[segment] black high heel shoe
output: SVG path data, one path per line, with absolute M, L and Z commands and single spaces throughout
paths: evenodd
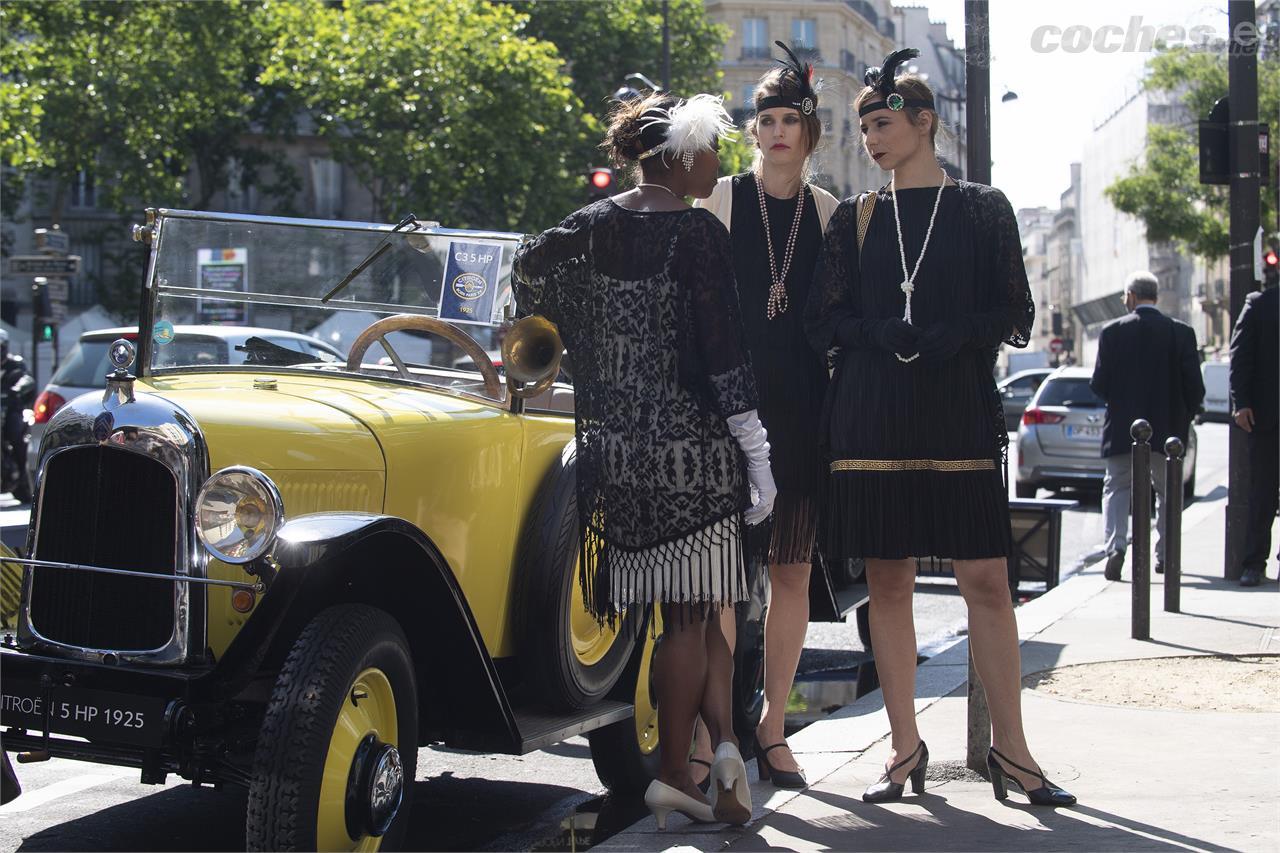
M 788 771 L 775 768 L 768 760 L 767 753 L 776 748 L 787 746 L 785 740 L 767 747 L 762 747 L 758 738 L 755 738 L 755 753 L 757 758 L 758 772 L 761 780 L 770 780 L 776 788 L 798 790 L 808 787 L 803 771 Z
M 1031 804 L 1049 806 L 1068 806 L 1075 805 L 1077 801 L 1076 797 L 1048 780 L 1042 773 L 1030 770 L 1015 763 L 991 746 L 987 758 L 987 765 L 996 800 L 1007 800 L 1007 783 L 1013 783 L 1028 799 Z M 1030 790 L 1026 790 L 1018 779 L 1003 769 L 1000 761 L 1015 769 L 1040 780 L 1041 787 Z
M 698 758 L 689 758 L 689 764 L 697 764 L 707 768 L 707 776 L 700 782 L 695 783 L 702 793 L 707 794 L 710 789 L 712 763 Z
M 892 774 L 916 759 L 916 764 L 908 775 L 914 794 L 921 794 L 924 790 L 924 785 L 929 756 L 926 744 L 922 740 L 913 752 L 887 770 L 878 782 L 869 787 L 862 796 L 863 802 L 878 803 L 900 799 L 904 791 L 904 783 L 892 782 Z

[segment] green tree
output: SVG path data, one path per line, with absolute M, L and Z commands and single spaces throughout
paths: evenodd
M 373 194 L 380 218 L 392 219 L 410 211 L 453 227 L 543 229 L 581 203 L 581 171 L 570 156 L 593 131 L 561 70 L 562 61 L 554 46 L 521 33 L 527 18 L 508 6 L 473 0 L 394 0 L 340 5 L 303 0 L 273 5 L 279 35 L 268 59 L 262 82 L 287 88 L 308 110 L 337 160 L 349 166 Z
M 563 2 L 559 0 L 506 0 L 506 4 L 528 15 L 526 34 L 554 43 L 566 61 L 574 90 L 591 119 L 589 136 L 574 154 L 581 167 L 605 162 L 606 156 L 597 149 L 613 105 L 612 95 L 625 84 L 624 75 L 637 71 L 662 86 L 662 3 L 658 0 L 591 0 L 587 2 Z M 708 18 L 702 0 L 669 0 L 668 9 L 672 92 L 683 95 L 720 92 L 722 73 L 719 68 L 723 47 L 731 33 Z
M 1146 225 L 1148 239 L 1154 242 L 1174 241 L 1192 253 L 1212 261 L 1227 254 L 1229 238 L 1229 198 L 1226 186 L 1200 185 L 1197 120 L 1206 117 L 1213 104 L 1228 93 L 1228 74 L 1225 56 L 1179 47 L 1160 52 L 1150 60 L 1144 86 L 1147 91 L 1172 93 L 1180 99 L 1192 118 L 1186 125 L 1149 125 L 1144 158 L 1130 168 L 1128 175 L 1117 180 L 1104 191 L 1117 209 L 1137 217 Z M 1280 59 L 1258 62 L 1259 114 L 1262 120 L 1280 114 Z M 1262 178 L 1260 199 L 1263 224 L 1274 222 L 1277 199 L 1276 181 L 1269 175 Z M 1272 168 L 1274 174 L 1276 159 L 1273 155 Z

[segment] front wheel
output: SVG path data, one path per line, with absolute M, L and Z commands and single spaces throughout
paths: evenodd
M 363 850 L 395 849 L 404 839 L 417 760 L 417 691 L 408 643 L 398 623 L 385 612 L 367 605 L 335 605 L 315 616 L 296 640 L 277 678 L 260 732 L 248 800 L 245 843 L 250 850 Z

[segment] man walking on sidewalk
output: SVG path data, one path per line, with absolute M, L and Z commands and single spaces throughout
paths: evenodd
M 1235 423 L 1248 433 L 1249 483 L 1248 517 L 1239 584 L 1243 586 L 1257 586 L 1263 581 L 1270 544 L 1270 532 L 1280 498 L 1280 416 L 1277 398 L 1280 394 L 1280 289 L 1273 285 L 1261 292 L 1250 294 L 1237 320 L 1230 347 L 1230 386 Z
M 1163 448 L 1167 437 L 1176 436 L 1186 444 L 1191 422 L 1205 394 L 1195 333 L 1188 325 L 1163 315 L 1156 307 L 1158 280 L 1150 271 L 1132 272 L 1125 285 L 1125 304 L 1131 313 L 1108 324 L 1100 335 L 1091 387 L 1107 404 L 1102 450 L 1106 466 L 1102 504 L 1107 552 L 1105 575 L 1108 580 L 1119 580 L 1127 543 L 1132 486 L 1130 426 L 1138 418 L 1146 419 L 1152 427 L 1151 481 L 1157 492 L 1155 548 L 1157 573 L 1163 571 L 1164 542 L 1161 535 L 1166 494 Z

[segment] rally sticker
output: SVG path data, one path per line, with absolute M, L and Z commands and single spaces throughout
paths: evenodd
M 165 345 L 171 343 L 175 337 L 175 332 L 173 324 L 166 320 L 158 320 L 153 327 L 152 337 L 154 342 L 159 345 Z
M 466 323 L 487 324 L 492 323 L 503 248 L 500 244 L 451 241 L 442 283 L 439 316 L 442 320 Z

